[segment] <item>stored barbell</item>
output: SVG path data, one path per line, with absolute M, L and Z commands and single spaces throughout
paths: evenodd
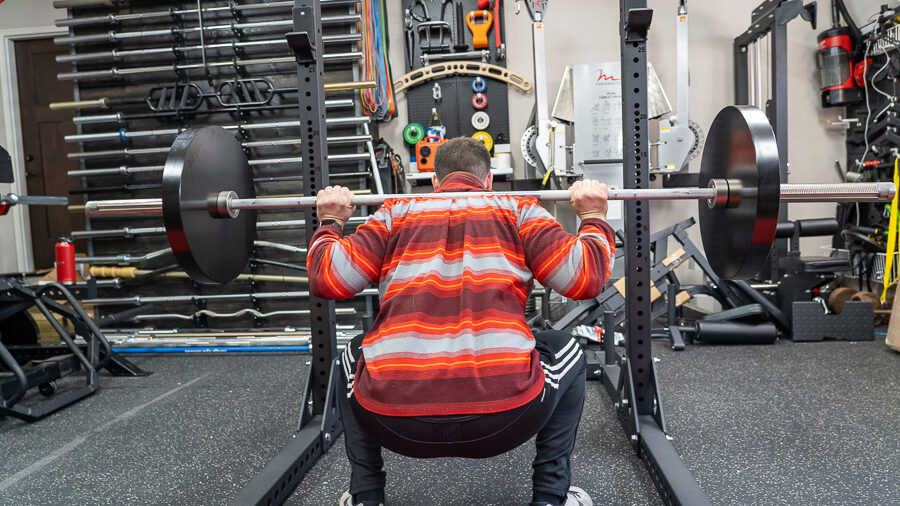
M 68 205 L 68 197 L 54 196 L 36 196 L 18 195 L 14 193 L 4 195 L 0 194 L 0 215 L 4 215 L 8 213 L 11 208 L 16 205 L 37 205 L 41 206 L 64 205 Z
M 747 106 L 729 106 L 721 111 L 713 122 L 703 155 L 699 188 L 609 189 L 609 200 L 698 200 L 703 244 L 711 267 L 722 277 L 728 279 L 747 278 L 761 270 L 774 240 L 780 202 L 873 202 L 890 200 L 897 189 L 892 183 L 780 184 L 778 151 L 774 134 L 766 116 L 758 109 Z M 256 198 L 248 160 L 235 137 L 219 126 L 185 130 L 174 142 L 164 167 L 161 199 L 91 201 L 85 204 L 85 213 L 92 216 L 162 215 L 169 243 L 179 263 L 195 281 L 210 283 L 225 283 L 235 278 L 247 264 L 256 233 L 256 209 L 285 209 L 316 206 L 316 197 Z M 470 198 L 485 195 L 477 192 L 431 194 L 356 195 L 351 200 L 354 205 L 379 205 L 390 199 L 425 198 Z M 537 191 L 533 192 L 492 192 L 488 195 L 528 196 L 547 201 L 568 201 L 569 191 Z

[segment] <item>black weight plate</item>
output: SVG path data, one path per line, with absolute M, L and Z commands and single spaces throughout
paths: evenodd
M 230 133 L 218 126 L 209 126 L 185 131 L 179 135 L 173 144 L 166 161 L 162 184 L 163 217 L 168 241 L 178 262 L 193 280 L 202 283 L 226 283 L 234 279 L 246 267 L 256 232 L 256 211 L 243 209 L 237 218 L 213 218 L 209 212 L 209 199 L 213 199 L 222 191 L 236 191 L 239 198 L 255 198 L 255 189 L 252 183 L 252 172 L 240 142 Z
M 8 346 L 24 346 L 37 345 L 39 340 L 39 330 L 37 324 L 29 313 L 23 310 L 8 317 L 0 322 L 0 342 Z M 4 309 L 0 306 L 0 310 Z
M 706 187 L 711 179 L 724 179 L 740 182 L 741 201 L 736 207 L 711 209 L 705 201 L 699 201 L 699 215 L 703 246 L 712 269 L 721 277 L 727 279 L 747 279 L 762 270 L 773 243 L 778 215 L 780 194 L 779 159 L 775 136 L 767 117 L 759 109 L 748 106 L 728 106 L 717 115 L 709 130 L 702 158 L 699 186 Z

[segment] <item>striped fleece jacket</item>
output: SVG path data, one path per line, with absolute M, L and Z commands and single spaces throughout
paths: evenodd
M 314 236 L 306 258 L 312 294 L 329 299 L 347 299 L 375 282 L 380 288 L 380 309 L 372 328 L 364 339 L 352 387 L 358 403 L 369 411 L 390 416 L 418 416 L 487 413 L 509 410 L 528 403 L 540 393 L 546 380 L 523 309 L 535 279 L 570 299 L 586 299 L 598 296 L 608 279 L 615 256 L 613 229 L 601 219 L 583 220 L 577 236 L 569 235 L 534 198 L 497 195 L 457 199 L 390 199 L 351 235 L 345 237 L 336 225 L 322 226 Z M 485 191 L 476 176 L 459 172 L 450 174 L 436 191 Z

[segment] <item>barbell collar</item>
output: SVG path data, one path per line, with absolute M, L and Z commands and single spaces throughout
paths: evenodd
M 717 179 L 712 179 L 709 183 L 708 187 L 713 190 L 713 197 L 707 200 L 708 206 L 712 209 L 723 208 L 728 206 L 729 198 L 729 189 L 727 180 Z
M 232 208 L 231 202 L 237 198 L 237 193 L 233 191 L 222 191 L 214 198 L 215 205 L 210 207 L 210 215 L 216 218 L 236 218 L 239 214 L 240 210 Z

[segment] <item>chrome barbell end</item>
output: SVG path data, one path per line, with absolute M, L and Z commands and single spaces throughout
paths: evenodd
M 891 200 L 895 197 L 896 193 L 896 186 L 891 182 L 877 182 L 877 191 L 881 199 L 886 201 Z

